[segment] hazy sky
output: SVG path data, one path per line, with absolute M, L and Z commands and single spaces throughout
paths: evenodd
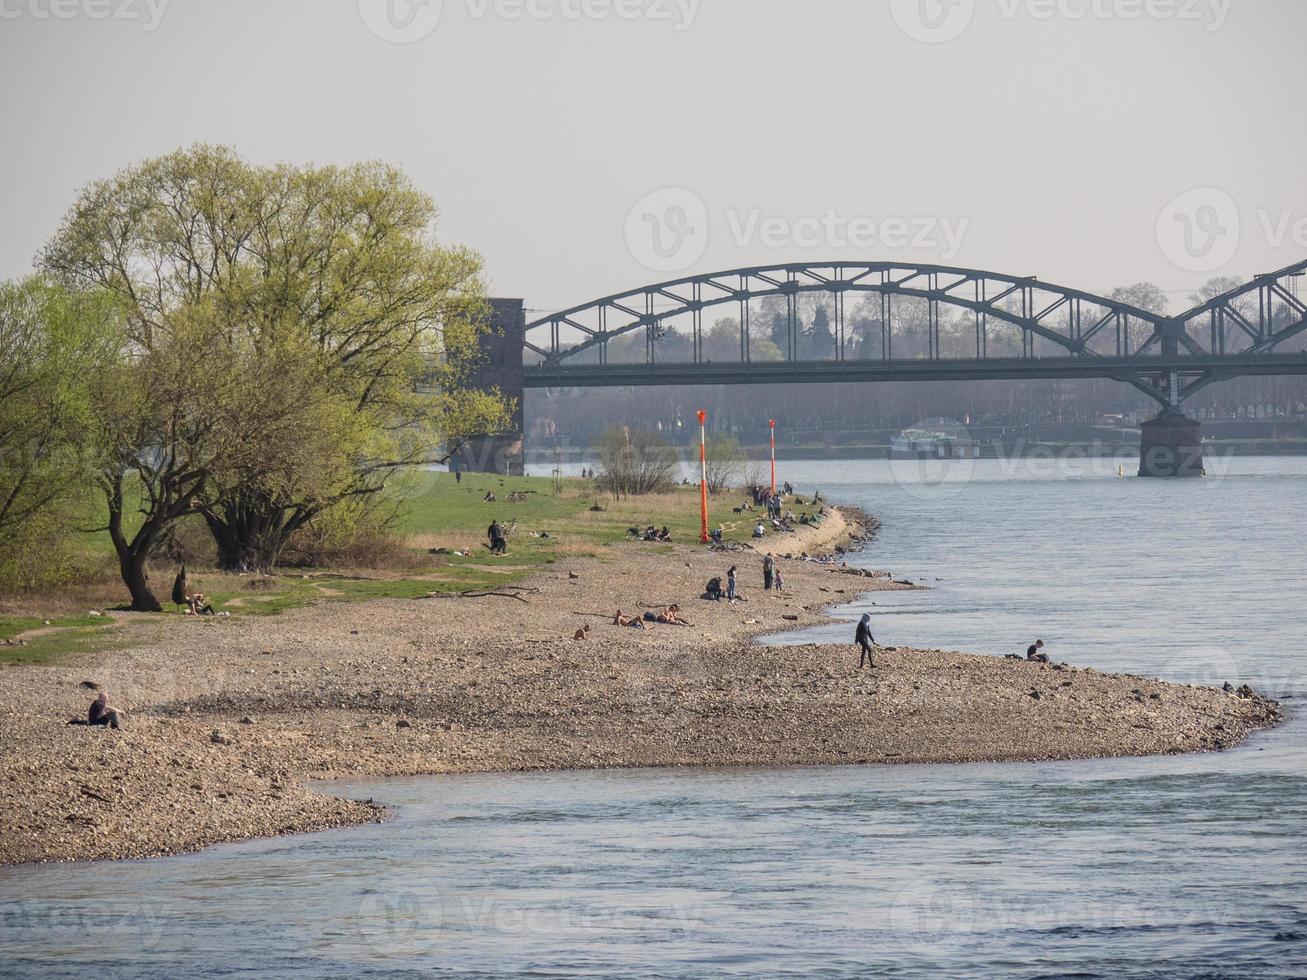
M 1214 275 L 1250 275 L 1307 259 L 1306 3 L 1298 0 L 749 0 L 431 0 L 424 6 L 381 0 L 0 0 L 3 148 L 0 157 L 0 278 L 23 275 L 83 184 L 133 162 L 196 141 L 227 143 L 254 161 L 343 162 L 379 157 L 402 167 L 443 209 L 439 235 L 482 251 L 493 293 L 523 297 L 543 311 L 677 275 L 757 264 L 830 259 L 940 262 L 1024 274 L 1098 291 L 1148 278 L 1172 293 L 1178 309 L 1195 286 Z

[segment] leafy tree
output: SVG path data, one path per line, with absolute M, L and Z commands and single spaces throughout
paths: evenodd
M 705 452 L 708 490 L 714 496 L 738 484 L 747 458 L 736 436 L 716 434 L 708 437 L 705 448 Z
M 0 546 L 13 541 L 20 528 L 30 527 L 37 515 L 63 498 L 87 492 L 91 467 L 83 450 L 92 416 L 89 383 L 112 362 L 115 352 L 114 308 L 105 295 L 74 295 L 38 275 L 18 282 L 0 284 Z
M 296 389 L 296 369 L 303 365 L 292 353 L 260 350 L 217 318 L 192 308 L 187 315 L 175 315 L 143 346 L 93 378 L 94 427 L 88 444 L 96 449 L 97 483 L 105 496 L 109 534 L 134 611 L 156 612 L 162 610 L 149 581 L 148 563 L 181 519 L 213 508 L 223 487 L 231 485 L 237 475 L 263 485 L 292 467 L 297 457 L 327 443 L 320 433 L 330 417 L 321 400 Z
M 251 364 L 279 364 L 285 373 L 249 393 L 273 419 L 295 416 L 302 427 L 287 445 L 283 429 L 245 432 L 249 444 L 272 440 L 266 452 L 227 456 L 195 448 L 207 460 L 205 493 L 191 493 L 216 540 L 224 569 L 268 569 L 290 535 L 326 509 L 348 499 L 378 494 L 397 469 L 446 459 L 468 437 L 505 428 L 512 408 L 497 394 L 468 390 L 466 381 L 478 358 L 486 311 L 479 256 L 464 248 L 440 246 L 431 237 L 437 209 L 400 171 L 380 163 L 340 167 L 253 166 L 226 148 L 199 145 L 135 166 L 85 189 L 41 259 L 45 268 L 74 286 L 101 288 L 117 296 L 126 309 L 128 339 L 136 350 L 168 360 L 177 341 L 176 323 L 198 317 L 214 328 L 201 339 L 218 351 L 232 350 Z M 209 367 L 227 377 L 234 368 L 215 361 Z
M 1189 300 L 1191 307 L 1197 307 L 1228 292 L 1235 290 L 1244 285 L 1244 280 L 1237 277 L 1226 276 L 1213 278 L 1206 283 L 1196 292 L 1190 295 Z
M 1109 298 L 1116 301 L 1130 304 L 1152 313 L 1165 315 L 1168 311 L 1169 301 L 1165 293 L 1153 283 L 1144 282 L 1124 287 L 1119 287 L 1110 294 Z

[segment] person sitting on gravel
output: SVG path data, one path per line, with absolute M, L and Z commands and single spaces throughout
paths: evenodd
M 753 531 L 753 539 L 760 539 L 764 537 L 765 533 L 765 529 L 762 522 L 758 522 Z
M 1044 663 L 1049 663 L 1049 657 L 1041 652 L 1044 646 L 1044 642 L 1040 638 L 1028 648 L 1026 658 L 1028 661 Z
M 187 615 L 206 616 L 212 616 L 217 614 L 212 604 L 206 601 L 204 593 L 198 592 L 193 595 L 187 597 Z
M 671 625 L 688 626 L 692 625 L 680 618 L 680 608 L 678 604 L 672 604 L 655 617 L 657 622 Z
M 721 578 L 715 577 L 708 581 L 703 597 L 711 601 L 720 601 L 723 597 Z
M 574 640 L 580 641 L 589 639 L 591 629 L 590 624 L 586 623 L 574 633 Z
M 107 692 L 101 691 L 96 699 L 91 704 L 88 709 L 87 724 L 93 726 L 105 726 L 115 729 L 120 729 L 123 713 L 118 709 L 107 705 Z

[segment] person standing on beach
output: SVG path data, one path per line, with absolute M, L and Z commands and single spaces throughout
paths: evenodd
M 732 603 L 736 600 L 737 580 L 737 569 L 734 564 L 729 569 L 727 575 L 727 598 L 728 602 Z
M 773 581 L 775 570 L 775 560 L 772 554 L 768 553 L 764 559 L 763 566 L 764 591 L 770 591 L 773 586 Z
M 856 628 L 855 635 L 855 642 L 860 648 L 860 655 L 859 670 L 865 665 L 874 669 L 876 666 L 873 659 L 873 649 L 876 642 L 870 631 L 870 614 L 864 613 Z

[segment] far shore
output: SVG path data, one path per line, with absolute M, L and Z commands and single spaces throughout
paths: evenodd
M 498 595 L 325 603 L 272 616 L 206 620 L 126 615 L 116 649 L 54 663 L 0 668 L 0 863 L 133 858 L 187 852 L 220 842 L 353 825 L 385 818 L 381 806 L 333 797 L 307 780 L 589 768 L 1039 761 L 1212 751 L 1229 748 L 1281 718 L 1272 701 L 1061 665 L 916 649 L 880 650 L 875 670 L 860 670 L 851 630 L 849 644 L 765 647 L 755 637 L 830 622 L 829 608 L 906 586 L 885 576 L 796 559 L 846 546 L 865 531 L 863 515 L 831 508 L 823 526 L 764 540 L 762 549 L 783 554 L 784 593 L 761 592 L 760 551 L 711 553 L 699 545 L 623 542 L 611 555 L 562 557 Z M 122 730 L 67 725 L 86 708 L 85 680 L 99 683 L 128 715 Z M 637 614 L 677 602 L 692 626 L 657 625 L 645 631 L 612 625 L 614 611 Z M 742 604 L 703 601 L 704 584 L 738 564 Z M 589 639 L 572 637 L 586 623 Z

